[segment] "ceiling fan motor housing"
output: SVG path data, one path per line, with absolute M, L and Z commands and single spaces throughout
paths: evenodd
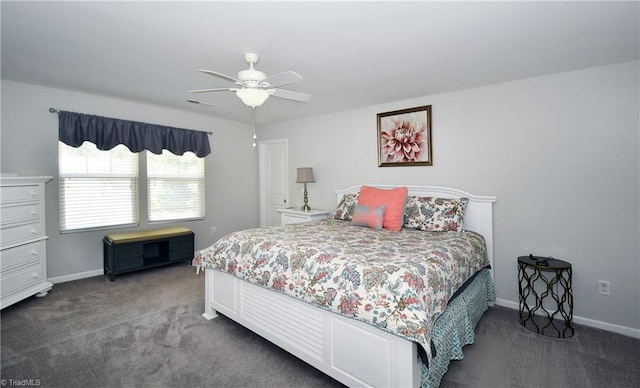
M 259 59 L 259 55 L 254 53 L 244 53 L 244 60 L 248 63 L 250 67 L 249 69 L 238 72 L 238 80 L 242 81 L 247 87 L 257 87 L 261 86 L 260 83 L 262 81 L 266 78 L 266 74 L 260 71 L 254 69 L 254 65 L 258 63 Z
M 254 81 L 259 82 L 265 79 L 266 77 L 265 73 L 256 70 L 252 68 L 250 69 L 249 69 L 238 72 L 238 79 L 241 81 L 245 82 Z

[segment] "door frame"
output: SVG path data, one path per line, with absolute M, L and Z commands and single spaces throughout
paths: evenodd
M 289 206 L 289 196 L 288 155 L 288 139 L 284 138 L 285 139 L 277 139 L 258 141 L 258 148 L 259 174 L 259 194 L 260 216 L 260 227 L 265 227 L 269 226 L 267 222 L 270 209 L 268 201 L 269 196 L 267 192 L 267 181 L 269 164 L 268 164 L 266 159 L 267 155 L 266 151 L 269 146 L 279 143 L 283 144 L 285 156 L 284 159 L 284 173 L 283 180 L 285 188 L 285 202 L 282 207 Z

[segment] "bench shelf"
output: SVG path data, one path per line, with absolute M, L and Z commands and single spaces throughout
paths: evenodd
M 116 275 L 170 264 L 193 259 L 194 255 L 194 234 L 191 230 L 181 227 L 174 227 L 147 231 L 113 234 L 105 236 L 103 240 L 104 256 L 104 274 L 110 276 L 110 280 L 114 281 Z

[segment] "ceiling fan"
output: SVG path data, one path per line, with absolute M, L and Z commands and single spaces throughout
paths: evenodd
M 295 101 L 304 102 L 308 101 L 312 96 L 308 94 L 284 89 L 279 89 L 279 87 L 301 81 L 303 77 L 292 71 L 288 71 L 276 74 L 268 77 L 261 71 L 255 70 L 254 65 L 258 63 L 260 55 L 252 53 L 244 53 L 244 59 L 249 65 L 249 69 L 240 71 L 237 76 L 237 79 L 224 74 L 209 70 L 198 70 L 203 73 L 214 76 L 233 83 L 239 87 L 191 90 L 190 93 L 201 93 L 225 91 L 235 92 L 236 96 L 240 98 L 244 104 L 253 108 L 260 106 L 272 95 L 281 98 Z

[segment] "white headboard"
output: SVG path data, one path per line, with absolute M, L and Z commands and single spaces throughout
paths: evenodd
M 416 186 L 406 185 L 409 196 L 435 197 L 448 198 L 468 198 L 468 202 L 466 207 L 464 221 L 464 228 L 481 234 L 485 239 L 487 247 L 487 252 L 491 267 L 493 268 L 493 223 L 492 204 L 497 201 L 495 196 L 482 196 L 474 195 L 462 190 L 451 188 L 432 186 Z M 337 203 L 338 205 L 345 194 L 356 193 L 360 191 L 361 186 L 353 186 L 346 189 L 333 190 L 337 197 Z M 390 189 L 400 187 L 404 187 L 404 185 L 366 185 L 384 189 Z

